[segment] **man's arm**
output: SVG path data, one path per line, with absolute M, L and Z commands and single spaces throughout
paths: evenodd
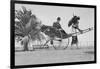
M 77 30 L 82 33 L 84 32 L 78 27 L 77 26 Z

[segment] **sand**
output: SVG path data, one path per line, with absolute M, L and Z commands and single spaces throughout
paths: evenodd
M 64 50 L 60 50 L 50 49 L 40 49 L 33 51 L 28 51 L 22 52 L 24 51 L 16 52 L 15 53 L 15 65 L 31 65 L 40 64 L 55 63 L 62 63 L 67 62 L 65 63 L 74 62 L 91 61 L 94 61 L 94 48 L 92 47 L 84 47 L 86 48 L 75 49 L 77 48 L 70 49 L 72 48 L 68 48 Z

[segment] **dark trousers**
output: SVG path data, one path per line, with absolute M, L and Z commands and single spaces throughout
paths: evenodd
M 79 43 L 78 42 L 78 37 L 76 36 L 72 36 L 72 40 L 71 45 Z

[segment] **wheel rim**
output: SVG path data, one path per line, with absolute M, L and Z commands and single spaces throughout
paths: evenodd
M 62 39 L 62 41 L 53 40 L 53 47 L 56 49 L 66 49 L 68 47 L 69 43 L 69 38 L 65 39 Z
M 55 39 L 51 39 L 52 42 L 53 40 L 53 44 L 50 44 L 56 49 L 66 49 L 68 47 L 69 43 L 69 38 L 63 39 L 62 40 L 63 37 L 62 32 L 59 30 L 61 38 L 60 39 L 61 41 Z M 46 29 L 44 32 L 46 32 L 48 30 Z M 48 44 L 48 43 L 47 42 L 47 44 Z

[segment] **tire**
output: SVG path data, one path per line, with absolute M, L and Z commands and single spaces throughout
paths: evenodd
M 54 37 L 52 38 L 51 36 L 50 45 L 52 46 L 56 49 L 66 49 L 68 47 L 69 43 L 69 38 L 63 39 L 63 35 L 61 31 L 62 30 L 58 30 L 60 33 L 60 38 L 61 36 L 60 40 L 58 39 L 54 39 Z M 48 29 L 44 30 L 47 31 L 47 30 Z M 51 34 L 52 34 L 52 33 L 51 32 Z
M 62 41 L 53 40 L 53 47 L 56 49 L 63 49 L 63 50 L 67 48 L 69 44 L 69 38 L 65 39 L 60 40 Z

